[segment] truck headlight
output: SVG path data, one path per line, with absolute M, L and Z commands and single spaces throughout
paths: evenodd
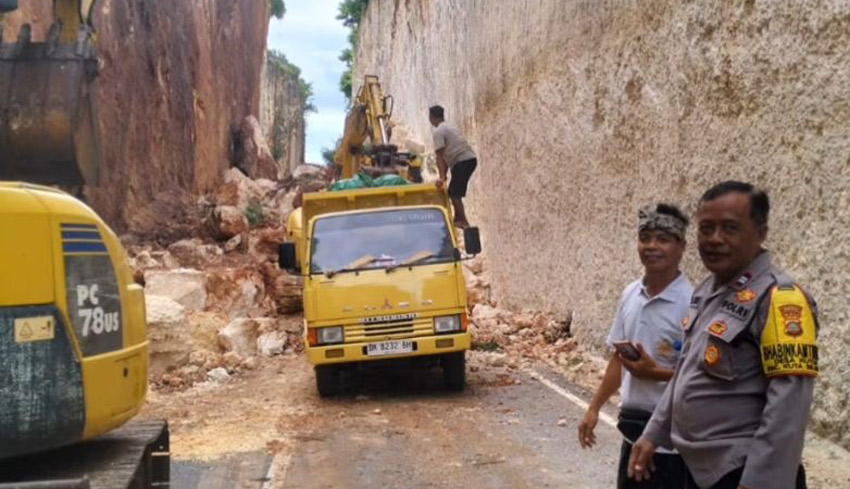
M 327 344 L 342 343 L 344 340 L 344 336 L 343 327 L 339 326 L 332 327 L 326 327 L 318 329 L 318 344 Z
M 439 334 L 460 331 L 461 327 L 460 315 L 453 315 L 451 316 L 445 316 L 435 317 L 434 324 L 435 333 Z

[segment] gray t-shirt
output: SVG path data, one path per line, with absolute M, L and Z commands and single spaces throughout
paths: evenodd
M 678 277 L 659 294 L 651 298 L 647 294 L 642 279 L 631 283 L 624 291 L 620 300 L 619 307 L 607 340 L 608 345 L 613 349 L 613 344 L 618 341 L 629 341 L 636 345 L 641 344 L 646 352 L 650 354 L 659 367 L 674 370 L 680 354 L 684 336 L 682 321 L 687 314 L 693 289 L 687 278 L 681 272 Z M 627 370 L 623 369 L 621 388 L 621 406 L 625 408 L 639 409 L 652 412 L 661 398 L 668 382 L 634 378 Z
M 434 149 L 436 151 L 444 148 L 444 157 L 448 166 L 451 167 L 459 162 L 476 158 L 476 154 L 454 125 L 444 121 L 439 124 L 433 131 Z

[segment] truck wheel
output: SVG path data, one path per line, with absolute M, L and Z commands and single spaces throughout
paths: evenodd
M 325 398 L 333 396 L 339 392 L 340 378 L 340 370 L 335 366 L 316 366 L 314 369 L 317 389 L 321 398 Z
M 465 352 L 461 351 L 444 355 L 442 361 L 443 375 L 446 386 L 449 390 L 458 392 L 463 390 L 465 386 Z

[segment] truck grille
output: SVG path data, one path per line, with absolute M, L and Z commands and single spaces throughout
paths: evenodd
M 354 324 L 345 326 L 345 343 L 355 343 L 382 339 L 399 339 L 433 335 L 434 333 L 432 318 L 421 318 L 423 319 L 407 320 L 395 322 L 386 322 L 375 324 Z

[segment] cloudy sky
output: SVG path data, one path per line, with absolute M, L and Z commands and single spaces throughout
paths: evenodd
M 321 148 L 333 148 L 336 140 L 342 133 L 346 107 L 345 99 L 337 86 L 345 65 L 337 58 L 347 44 L 348 31 L 336 17 L 339 0 L 286 0 L 287 13 L 282 20 L 271 18 L 267 48 L 282 51 L 291 62 L 301 68 L 303 78 L 312 84 L 314 93 L 313 102 L 319 113 L 308 114 L 307 120 L 306 161 L 312 163 L 322 163 Z

